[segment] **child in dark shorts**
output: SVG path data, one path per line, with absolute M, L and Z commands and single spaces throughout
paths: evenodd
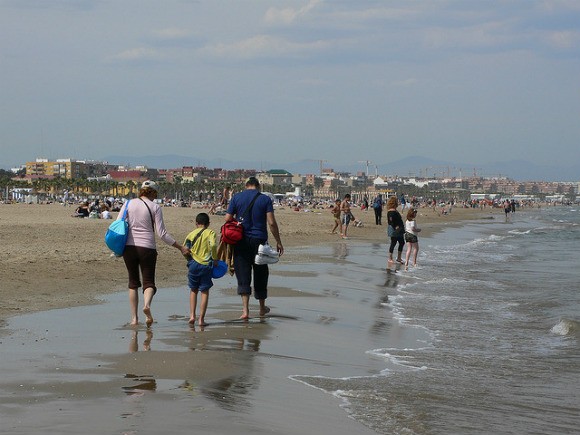
M 189 324 L 194 326 L 196 319 L 197 298 L 198 292 L 201 292 L 200 314 L 198 322 L 199 326 L 206 326 L 205 317 L 207 310 L 209 295 L 209 289 L 213 286 L 212 277 L 212 269 L 217 263 L 217 249 L 216 234 L 213 230 L 208 228 L 210 222 L 208 214 L 204 213 L 199 213 L 196 217 L 196 229 L 189 233 L 185 240 L 184 245 L 191 250 L 191 256 L 188 257 L 188 282 L 190 290 L 190 315 Z

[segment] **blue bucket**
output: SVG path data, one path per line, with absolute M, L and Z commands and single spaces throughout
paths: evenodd
M 215 264 L 212 270 L 212 278 L 217 279 L 223 277 L 226 273 L 228 269 L 228 266 L 226 262 L 221 260 L 218 260 L 218 262 L 216 266 Z

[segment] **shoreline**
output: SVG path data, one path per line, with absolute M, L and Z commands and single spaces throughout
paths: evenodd
M 20 282 L 20 291 L 6 287 L 4 279 L 0 282 L 2 297 L 19 309 L 9 312 L 11 329 L 0 328 L 4 348 L 2 360 L 6 380 L 2 384 L 3 420 L 12 433 L 34 433 L 62 427 L 66 411 L 66 424 L 75 428 L 75 433 L 129 433 L 137 428 L 151 434 L 168 429 L 179 434 L 200 427 L 207 433 L 223 433 L 233 429 L 244 435 L 267 429 L 274 433 L 377 433 L 352 414 L 348 401 L 326 388 L 318 388 L 317 382 L 338 382 L 361 377 L 372 379 L 387 368 L 400 369 L 383 358 L 368 357 L 368 350 L 386 346 L 404 349 L 423 346 L 425 338 L 419 330 L 394 322 L 392 311 L 382 307 L 400 284 L 413 277 L 386 272 L 387 246 L 386 226 L 374 226 L 374 213 L 354 212 L 366 226 L 349 229 L 349 241 L 329 233 L 333 220 L 329 211 L 299 212 L 279 208 L 276 212 L 286 250 L 278 268 L 272 267 L 269 292 L 272 314 L 266 319 L 254 317 L 247 322 L 239 322 L 240 299 L 235 293 L 236 279 L 228 275 L 216 282 L 209 304 L 210 316 L 207 328 L 187 327 L 187 303 L 184 262 L 173 248 L 160 245 L 158 284 L 162 292 L 154 304 L 155 325 L 151 328 L 126 326 L 129 308 L 125 291 L 126 270 L 122 260 L 111 258 L 102 238 L 110 221 L 67 218 L 60 205 L 13 208 L 12 222 L 8 222 L 6 212 L 0 207 L 0 235 L 13 242 L 0 247 L 0 253 L 7 266 L 0 274 L 4 278 L 8 269 Z M 489 217 L 489 210 L 455 209 L 451 215 L 440 216 L 424 208 L 417 217 L 424 239 L 448 228 L 459 227 L 471 220 Z M 164 214 L 167 227 L 174 236 L 189 229 L 199 209 L 165 209 Z M 23 232 L 38 242 L 21 247 Z M 219 229 L 223 216 L 212 216 L 212 228 Z M 39 241 L 50 248 L 37 249 Z M 39 291 L 28 291 L 29 286 L 37 286 Z M 135 421 L 125 417 L 139 415 Z M 250 305 L 254 316 L 256 304 Z
M 72 217 L 73 208 L 55 204 L 11 204 L 0 206 L 0 256 L 3 266 L 0 271 L 0 293 L 3 303 L 0 309 L 0 328 L 4 328 L 7 318 L 16 315 L 47 310 L 100 303 L 99 296 L 126 290 L 126 270 L 122 259 L 112 258 L 102 239 L 111 220 L 91 219 L 81 219 Z M 296 212 L 288 208 L 279 207 L 275 211 L 286 252 L 280 261 L 292 261 L 294 254 L 291 248 L 335 243 L 341 241 L 338 235 L 330 233 L 333 221 L 330 209 L 320 209 Z M 503 218 L 503 211 L 499 209 L 470 209 L 454 208 L 450 214 L 440 216 L 430 209 L 420 208 L 417 220 L 422 231 L 421 238 L 447 227 L 461 225 L 465 221 L 491 216 L 496 219 Z M 156 282 L 159 288 L 187 286 L 184 262 L 178 252 L 157 239 L 157 248 L 159 253 Z M 351 227 L 348 232 L 349 242 L 387 243 L 386 225 L 375 226 L 373 210 L 365 211 L 354 209 L 355 216 L 364 222 L 364 227 Z M 193 229 L 195 214 L 208 209 L 194 208 L 167 208 L 162 209 L 168 232 L 180 241 Z M 218 233 L 223 220 L 222 215 L 212 215 L 210 227 Z

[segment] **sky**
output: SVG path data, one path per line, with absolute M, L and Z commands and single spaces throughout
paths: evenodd
M 173 154 L 189 156 L 200 162 L 206 159 L 293 161 L 308 159 L 328 162 L 327 166 L 364 161 L 383 164 L 412 156 L 476 164 L 521 159 L 537 164 L 580 165 L 580 0 L 410 0 L 398 1 L 348 0 L 0 0 L 0 167 L 9 167 L 39 158 L 101 159 L 110 155 L 140 156 Z

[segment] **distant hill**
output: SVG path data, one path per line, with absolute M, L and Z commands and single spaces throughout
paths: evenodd
M 503 176 L 519 181 L 567 181 L 571 182 L 580 181 L 580 169 L 577 165 L 561 166 L 538 165 L 522 160 L 502 161 L 481 165 L 435 160 L 418 156 L 413 156 L 382 164 L 369 163 L 368 169 L 369 175 L 385 175 L 437 177 L 448 176 L 471 176 L 475 174 L 486 177 Z M 254 169 L 258 170 L 283 169 L 296 174 L 319 174 L 320 170 L 319 162 L 312 160 L 301 160 L 293 162 L 239 161 L 231 161 L 223 159 L 202 159 L 179 155 L 168 154 L 153 156 L 126 156 L 116 155 L 106 156 L 102 159 L 112 164 L 137 165 L 143 165 L 154 168 L 163 169 L 179 168 L 183 166 L 203 166 L 211 168 L 219 167 L 227 170 L 240 169 Z M 338 171 L 353 173 L 366 172 L 366 164 L 357 162 L 349 165 L 336 165 L 324 164 Z

